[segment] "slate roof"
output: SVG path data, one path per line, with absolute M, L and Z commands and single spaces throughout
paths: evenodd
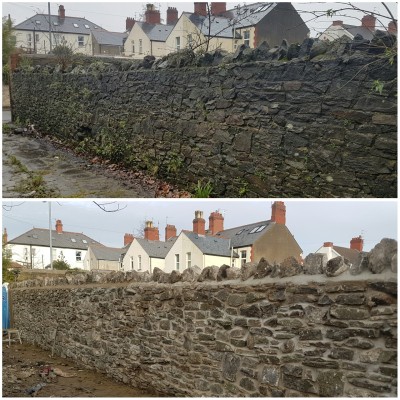
M 360 253 L 358 250 L 354 249 L 347 248 L 338 246 L 333 246 L 333 249 L 342 256 L 347 259 L 353 264 L 355 264 Z
M 63 231 L 60 235 L 56 230 L 52 230 L 52 246 L 59 248 L 67 248 L 72 249 L 87 250 L 89 246 L 95 244 L 100 246 L 104 246 L 102 244 L 87 236 L 81 233 Z M 47 229 L 33 228 L 25 233 L 9 241 L 8 244 L 31 245 L 36 246 L 49 247 L 49 230 Z
M 59 19 L 58 15 L 50 15 L 51 28 L 53 32 L 60 33 L 69 33 L 90 35 L 91 31 L 105 31 L 103 28 L 84 18 L 76 17 L 69 17 L 67 16 L 63 19 Z M 45 14 L 37 14 L 32 17 L 20 23 L 13 28 L 15 30 L 25 30 L 33 32 L 33 30 L 38 31 L 48 32 L 49 28 L 49 16 Z M 75 28 L 74 24 L 79 25 Z
M 174 26 L 172 25 L 154 24 L 150 24 L 146 22 L 140 21 L 139 21 L 135 23 L 138 24 L 151 41 L 154 41 L 165 42 L 167 38 L 171 32 Z
M 101 45 L 123 46 L 123 43 L 124 39 L 129 35 L 126 33 L 110 32 L 106 31 L 92 31 L 92 33 L 97 43 Z
M 273 3 L 258 2 L 256 3 L 248 4 L 244 3 L 240 8 L 236 8 L 228 10 L 223 14 L 226 17 L 233 20 L 236 20 L 236 26 L 246 27 L 255 25 L 259 22 L 269 13 L 275 8 L 277 4 Z
M 150 257 L 157 258 L 161 258 L 161 259 L 165 258 L 167 254 L 176 240 L 176 237 L 174 237 L 165 242 L 159 241 L 151 241 L 146 239 L 140 238 L 135 238 L 136 242 L 137 241 Z
M 269 229 L 275 224 L 275 223 L 270 220 L 266 220 L 233 228 L 221 231 L 214 236 L 232 240 L 231 241 L 231 246 L 236 248 L 237 247 L 242 247 L 251 245 Z
M 368 40 L 372 40 L 374 37 L 374 31 L 372 31 L 367 28 L 362 26 L 358 26 L 343 24 L 343 28 L 348 31 L 351 35 L 355 36 L 359 33 L 364 39 Z
M 230 241 L 226 239 L 213 236 L 207 236 L 199 235 L 193 232 L 184 232 L 185 235 L 200 249 L 203 254 L 221 256 L 231 256 L 231 250 Z M 238 256 L 236 252 L 233 252 L 233 257 L 237 258 Z
M 202 34 L 206 36 L 210 35 L 212 37 L 218 37 L 233 38 L 233 31 L 230 19 L 223 17 L 211 17 L 211 29 L 209 33 L 209 21 L 208 17 L 201 16 L 193 13 L 183 12 L 195 26 L 200 30 Z
M 120 260 L 122 255 L 126 252 L 126 248 L 113 248 L 104 246 L 92 245 L 91 244 L 90 248 L 92 251 L 97 260 L 118 261 Z

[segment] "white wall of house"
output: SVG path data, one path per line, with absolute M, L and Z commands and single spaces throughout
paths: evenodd
M 217 266 L 219 267 L 225 264 L 229 266 L 231 262 L 231 258 L 230 257 L 222 256 L 209 255 L 205 255 L 205 267 L 212 266 Z M 236 265 L 235 259 L 232 259 L 232 260 L 234 264 L 233 266 L 237 266 Z
M 241 35 L 242 38 L 240 39 L 235 40 L 234 44 L 238 45 L 245 44 L 249 46 L 250 48 L 254 48 L 255 38 L 255 27 L 247 27 L 243 28 L 239 28 L 235 29 L 236 33 Z M 235 51 L 236 47 L 234 46 L 233 50 L 230 51 Z
M 166 54 L 173 53 L 183 49 L 192 48 L 196 45 L 196 49 L 206 48 L 204 45 L 197 48 L 197 45 L 205 42 L 205 37 L 195 25 L 190 20 L 184 13 L 180 18 L 168 37 L 166 41 L 165 50 Z M 233 52 L 233 40 L 226 38 L 211 38 L 209 45 L 209 51 L 220 48 L 229 52 Z
M 131 57 L 135 59 L 143 59 L 147 55 L 152 55 L 157 58 L 160 58 L 166 55 L 165 46 L 165 42 L 151 41 L 149 38 L 138 24 L 135 24 L 131 30 L 125 42 L 124 47 L 124 55 Z
M 328 261 L 333 258 L 340 256 L 340 254 L 331 247 L 325 247 L 323 246 L 319 248 L 315 253 L 325 254 L 327 255 L 327 259 Z
M 252 247 L 250 246 L 244 246 L 246 247 L 242 247 L 234 248 L 234 250 L 239 256 L 239 257 L 236 262 L 237 263 L 236 267 L 240 267 L 245 263 L 247 263 L 251 261 L 251 253 Z
M 321 40 L 325 40 L 332 41 L 343 36 L 346 36 L 352 39 L 353 39 L 354 36 L 352 35 L 340 25 L 333 25 L 329 27 L 320 35 L 319 39 Z
M 134 240 L 129 247 L 124 257 L 123 262 L 123 271 L 130 271 L 134 270 L 142 272 L 148 271 L 152 273 L 155 267 L 162 269 L 164 270 L 165 260 L 160 258 L 150 257 L 137 240 Z
M 16 38 L 16 48 L 30 49 L 32 53 L 36 47 L 36 54 L 46 54 L 50 51 L 49 32 L 44 32 L 19 30 L 15 30 L 14 34 Z M 63 32 L 52 32 L 52 45 L 53 49 L 57 44 L 65 44 L 71 48 L 76 53 L 80 53 L 88 55 L 92 55 L 92 42 L 91 35 L 62 33 Z M 34 45 L 33 37 L 35 36 L 36 43 Z
M 12 260 L 23 265 L 32 265 L 32 268 L 39 269 L 43 269 L 50 264 L 50 248 L 48 247 L 13 244 L 9 244 L 8 247 L 11 251 L 12 256 Z M 53 255 L 53 261 L 60 260 L 65 260 L 72 268 L 87 269 L 84 260 L 86 256 L 87 250 L 81 250 L 52 247 Z
M 103 260 L 98 260 L 90 247 L 86 253 L 85 258 L 83 262 L 85 269 L 90 270 L 109 270 L 116 271 L 120 270 L 120 265 L 119 261 Z

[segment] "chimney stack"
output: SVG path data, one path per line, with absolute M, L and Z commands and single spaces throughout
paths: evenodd
M 275 201 L 272 206 L 271 221 L 276 223 L 285 225 L 286 221 L 286 207 L 283 201 Z
M 56 220 L 56 232 L 59 234 L 63 233 L 63 225 L 61 221 L 62 220 Z
M 65 9 L 63 5 L 59 5 L 58 13 L 58 17 L 60 20 L 64 20 L 65 18 Z
M 218 16 L 226 12 L 226 2 L 211 2 L 211 15 L 216 16 Z
M 146 221 L 146 226 L 144 230 L 144 233 L 145 239 L 154 241 L 158 241 L 159 239 L 159 232 L 158 227 L 153 227 L 153 225 L 152 221 Z
M 324 242 L 323 247 L 333 247 L 333 242 Z
M 397 34 L 397 20 L 389 22 L 388 27 L 388 32 L 392 34 Z
M 206 17 L 208 13 L 207 12 L 207 2 L 194 2 L 194 14 Z
M 366 15 L 361 19 L 362 24 L 361 26 L 373 31 L 375 30 L 375 24 L 376 18 L 372 15 Z
M 125 246 L 133 242 L 134 241 L 134 237 L 133 234 L 125 233 L 124 238 L 124 246 Z
M 165 229 L 165 241 L 167 241 L 172 238 L 177 236 L 177 231 L 175 226 L 173 225 L 167 225 Z
M 155 6 L 152 4 L 148 4 L 146 5 L 145 18 L 145 22 L 149 24 L 160 24 L 161 21 L 160 16 L 160 11 L 158 10 L 156 10 Z
M 167 25 L 175 25 L 178 20 L 178 10 L 174 7 L 168 7 L 167 12 Z
M 343 21 L 341 20 L 335 20 L 337 21 L 333 21 L 332 26 L 343 26 Z
M 130 17 L 127 17 L 126 20 L 126 31 L 130 31 L 133 27 L 135 23 L 135 19 Z
M 6 229 L 5 227 L 3 232 L 2 239 L 2 243 L 4 247 L 8 242 L 8 234 Z
M 360 236 L 356 237 L 351 239 L 350 244 L 350 249 L 354 249 L 360 251 L 358 252 L 362 252 L 363 248 L 363 239 L 360 234 Z
M 193 232 L 199 235 L 205 235 L 205 221 L 203 217 L 203 212 L 201 211 L 195 211 L 195 218 L 193 221 Z
M 224 230 L 224 218 L 222 214 L 217 211 L 216 212 L 212 212 L 209 217 L 209 230 L 212 235 L 214 235 L 219 232 Z

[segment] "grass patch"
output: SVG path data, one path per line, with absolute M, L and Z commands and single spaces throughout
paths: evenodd
M 193 197 L 196 198 L 210 198 L 213 191 L 213 187 L 210 181 L 206 182 L 208 183 L 203 183 L 203 182 L 199 180 L 194 188 L 194 192 Z

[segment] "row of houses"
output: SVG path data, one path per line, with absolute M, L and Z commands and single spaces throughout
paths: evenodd
M 89 55 L 100 55 L 123 56 L 139 59 L 150 56 L 157 58 L 185 49 L 213 50 L 218 48 L 233 53 L 242 43 L 253 49 L 266 40 L 270 46 L 280 45 L 284 38 L 290 43 L 301 43 L 311 32 L 291 3 L 282 2 L 268 3 L 259 2 L 240 6 L 227 10 L 225 2 L 194 2 L 193 11 L 183 12 L 180 17 L 176 8 L 168 7 L 164 24 L 159 11 L 153 4 L 147 4 L 143 19 L 138 21 L 131 17 L 127 17 L 124 32 L 110 32 L 85 18 L 67 16 L 64 5 L 59 5 L 58 15 L 37 14 L 15 26 L 14 31 L 17 47 L 29 53 L 44 54 L 50 52 L 50 48 L 60 44 L 68 45 L 77 53 Z M 376 31 L 376 16 L 366 15 L 362 18 L 360 26 L 349 25 L 337 20 L 319 37 L 323 40 L 334 40 L 343 35 L 352 39 L 358 34 L 369 40 L 373 37 Z M 392 20 L 387 27 L 388 32 L 397 34 L 397 24 Z
M 124 236 L 124 245 L 120 248 L 107 247 L 82 233 L 64 231 L 62 222 L 58 219 L 54 230 L 34 228 L 8 242 L 6 231 L 3 235 L 3 242 L 7 247 L 14 263 L 27 268 L 44 269 L 50 267 L 50 236 L 52 244 L 52 259 L 66 261 L 71 267 L 86 270 L 129 271 L 152 272 L 156 266 L 166 272 L 181 271 L 193 266 L 203 268 L 214 265 L 219 266 L 224 264 L 237 267 L 249 262 L 257 262 L 263 257 L 271 263 L 279 263 L 290 257 L 294 257 L 298 262 L 302 262 L 302 250 L 294 237 L 286 225 L 286 205 L 280 201 L 275 201 L 272 205 L 270 219 L 225 229 L 223 215 L 218 211 L 212 212 L 208 219 L 208 229 L 202 211 L 195 211 L 191 229 L 182 231 L 178 234 L 175 225 L 166 225 L 164 240 L 160 240 L 159 228 L 150 221 L 146 222 L 143 237 L 136 237 L 128 232 Z M 362 250 L 364 240 L 360 237 L 351 239 L 350 248 L 335 246 L 331 242 L 327 242 L 316 252 L 327 254 L 328 259 L 341 255 L 353 262 Z

